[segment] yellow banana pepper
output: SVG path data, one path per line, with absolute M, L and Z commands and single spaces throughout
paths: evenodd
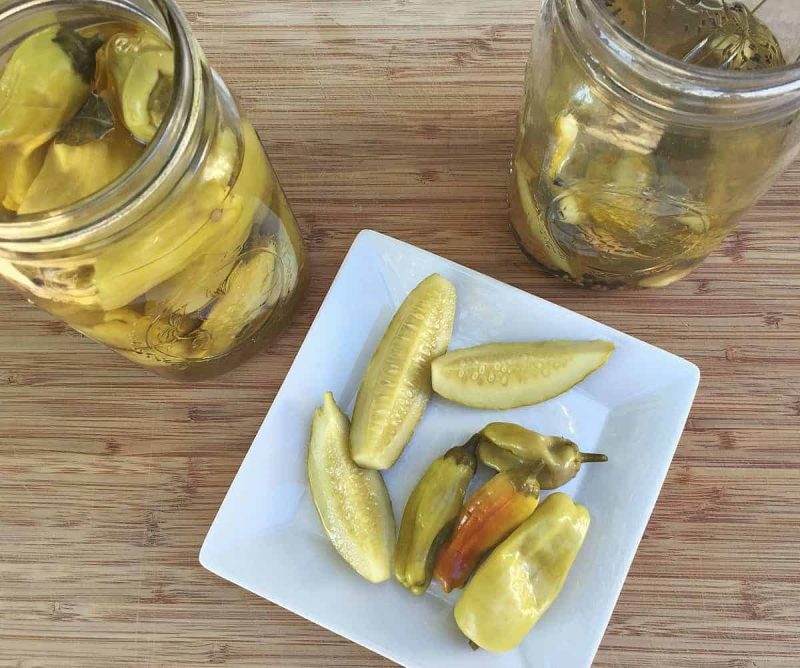
M 563 493 L 554 493 L 545 499 L 533 515 L 496 548 L 474 575 L 455 607 L 455 619 L 462 632 L 477 646 L 495 652 L 509 651 L 518 645 L 557 598 L 584 540 L 590 521 L 588 510 Z
M 89 96 L 94 68 L 94 53 L 99 43 L 82 37 L 65 28 L 51 27 L 36 33 L 26 39 L 17 47 L 0 75 L 0 159 L 3 163 L 0 173 L 0 193 L 3 207 L 16 212 L 44 157 L 42 149 L 74 115 Z

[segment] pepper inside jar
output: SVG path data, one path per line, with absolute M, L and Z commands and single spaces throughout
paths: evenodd
M 256 351 L 287 324 L 305 285 L 304 249 L 295 219 L 252 125 L 241 117 L 224 83 L 207 69 L 202 136 L 189 164 L 169 193 L 141 207 L 142 216 L 113 235 L 55 252 L 38 253 L 0 252 L 0 273 L 34 302 L 88 336 L 160 374 L 181 379 L 199 379 L 225 372 Z M 136 174 L 172 110 L 176 86 L 176 59 L 173 47 L 156 25 L 127 15 L 82 25 L 64 22 L 41 28 L 7 51 L 0 63 L 0 241 L 4 225 L 28 221 L 31 228 L 52 216 L 79 215 L 82 204 L 98 197 L 113 197 L 114 186 Z

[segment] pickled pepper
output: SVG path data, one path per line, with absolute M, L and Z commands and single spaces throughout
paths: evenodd
M 100 55 L 101 65 L 107 70 L 109 82 L 116 94 L 115 98 L 119 100 L 119 111 L 131 135 L 145 145 L 152 140 L 160 126 L 172 95 L 175 57 L 172 49 L 155 35 L 144 33 L 130 34 L 120 33 L 109 40 Z
M 395 574 L 398 581 L 416 595 L 423 594 L 430 584 L 437 551 L 442 542 L 449 534 L 453 521 L 457 516 L 470 482 L 476 470 L 477 461 L 473 452 L 478 436 L 474 436 L 466 445 L 453 448 L 434 461 L 417 485 L 409 498 L 402 519 L 395 555 Z
M 94 71 L 94 53 L 99 43 L 82 37 L 65 28 L 51 27 L 29 36 L 17 47 L 0 75 L 0 159 L 3 164 L 0 168 L 0 198 L 5 209 L 16 212 L 44 159 L 45 146 L 83 105 L 91 91 L 91 75 Z
M 548 490 L 557 488 L 574 479 L 584 462 L 606 462 L 608 458 L 604 454 L 582 453 L 574 442 L 561 437 L 546 436 L 512 423 L 491 423 L 480 432 L 481 440 L 478 446 L 478 456 L 481 462 L 495 470 L 502 471 L 525 464 L 537 467 L 537 479 L 542 489 Z
M 589 528 L 590 518 L 587 509 L 562 493 L 555 493 L 547 497 L 531 517 L 498 546 L 478 569 L 455 606 L 455 619 L 462 632 L 477 646 L 495 652 L 504 652 L 516 647 L 552 604 L 560 593 Z
M 446 592 L 463 587 L 484 554 L 506 538 L 535 511 L 538 504 L 540 487 L 536 479 L 536 469 L 525 465 L 502 472 L 493 477 L 470 497 L 459 514 L 450 537 L 439 552 L 433 573 Z
M 101 139 L 80 145 L 72 145 L 55 142 L 50 145 L 40 171 L 31 184 L 17 211 L 22 215 L 52 210 L 65 206 L 91 195 L 115 180 L 142 156 L 143 147 L 130 139 L 122 130 L 115 130 Z

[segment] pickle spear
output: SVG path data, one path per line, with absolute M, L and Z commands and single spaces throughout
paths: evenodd
M 325 393 L 322 405 L 314 413 L 308 450 L 307 469 L 311 493 L 321 521 L 336 550 L 361 576 L 373 583 L 383 582 L 390 577 L 392 556 L 395 540 L 395 523 L 390 499 L 380 472 L 360 469 L 351 459 L 348 444 L 350 426 L 347 418 L 337 406 L 331 393 Z
M 432 383 L 434 391 L 451 401 L 474 408 L 507 409 L 536 404 L 564 393 L 606 363 L 615 348 L 612 343 L 600 340 L 592 341 L 555 340 L 535 343 L 501 343 L 484 345 L 450 352 L 432 362 Z
M 352 456 L 357 464 L 366 468 L 382 470 L 392 466 L 405 448 L 425 409 L 431 394 L 430 367 L 432 359 L 444 353 L 449 345 L 455 316 L 456 294 L 454 286 L 440 275 L 434 274 L 422 281 L 408 296 L 396 313 L 371 359 L 359 390 L 354 409 L 351 437 Z

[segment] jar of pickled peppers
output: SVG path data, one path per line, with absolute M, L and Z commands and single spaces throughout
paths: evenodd
M 510 198 L 512 227 L 524 252 L 544 267 L 584 287 L 663 287 L 687 275 L 709 254 L 795 157 L 800 145 L 800 68 L 798 64 L 800 13 L 794 0 L 544 0 L 536 27 L 525 79 L 524 96 L 511 172 Z
M 301 237 L 294 217 L 252 125 L 243 118 L 227 86 L 209 66 L 183 15 L 172 0 L 0 1 L 0 274 L 33 302 L 86 335 L 162 375 L 179 379 L 201 379 L 227 371 L 275 337 L 286 325 L 303 292 L 307 269 Z

